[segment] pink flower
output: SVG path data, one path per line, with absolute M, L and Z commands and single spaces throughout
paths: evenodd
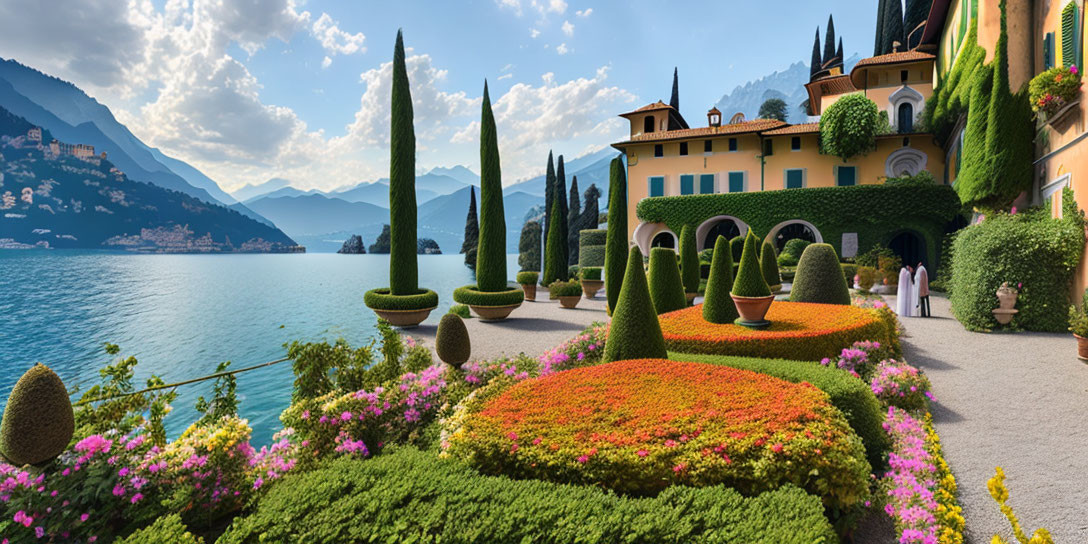
M 90 517 L 88 513 L 85 513 L 80 516 L 80 521 L 82 522 L 86 522 L 89 518 Z
M 26 514 L 23 510 L 19 510 L 14 516 L 14 521 L 17 523 L 21 523 L 25 527 L 29 528 L 34 521 L 33 517 Z
M 589 459 L 590 458 L 586 455 L 582 455 L 577 458 L 577 462 L 583 464 L 587 463 Z
M 1071 74 L 1075 75 L 1079 73 L 1079 71 L 1076 65 L 1071 65 L 1069 69 Z
M 780 453 L 783 449 L 783 444 L 779 443 L 776 443 L 770 447 L 775 453 Z
M 643 458 L 647 456 L 648 455 L 648 451 L 646 450 L 639 450 L 637 453 L 637 455 L 641 458 Z

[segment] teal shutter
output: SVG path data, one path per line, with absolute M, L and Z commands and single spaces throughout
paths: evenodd
M 660 197 L 665 195 L 664 186 L 664 177 L 651 177 L 649 181 L 650 186 L 650 190 L 649 192 L 651 197 Z
M 744 192 L 744 176 L 743 172 L 730 172 L 728 176 L 729 188 L 730 193 Z
M 694 175 L 681 175 L 680 179 L 681 187 L 681 195 L 687 195 L 694 194 Z
M 714 174 L 702 174 L 700 177 L 700 194 L 710 194 L 714 193 Z
M 1080 43 L 1080 38 L 1078 24 L 1078 11 L 1075 0 L 1071 0 L 1062 11 L 1062 64 L 1067 67 L 1080 64 L 1078 56 Z
M 837 185 L 842 186 L 851 186 L 856 185 L 856 168 L 852 166 L 839 166 L 837 169 Z
M 788 189 L 803 188 L 803 171 L 799 169 L 786 170 L 786 188 Z
M 1055 66 L 1055 34 L 1051 32 L 1045 35 L 1043 44 L 1044 70 L 1049 70 Z

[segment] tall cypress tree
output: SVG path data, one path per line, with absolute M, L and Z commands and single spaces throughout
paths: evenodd
M 674 66 L 674 75 L 672 85 L 671 96 L 670 100 L 669 105 L 679 113 L 679 104 L 678 81 L 678 69 Z
M 816 30 L 815 38 L 810 63 L 810 80 L 814 78 L 817 73 L 820 72 L 822 64 L 822 60 L 820 48 L 820 33 L 819 26 Z
M 609 198 L 605 256 L 605 280 L 609 314 L 614 313 L 619 296 L 627 263 L 628 251 L 627 220 L 627 189 L 626 174 L 622 158 L 618 156 L 611 161 L 610 170 Z
M 878 0 L 876 20 L 876 27 L 874 49 L 873 55 L 876 56 L 883 54 L 883 38 L 884 16 L 887 0 Z
M 477 207 L 475 193 L 475 187 L 470 186 L 470 200 L 468 213 L 466 219 L 463 244 L 460 253 L 466 255 L 466 265 L 475 268 L 475 255 L 473 254 L 470 262 L 469 255 L 471 251 L 476 249 L 479 238 L 479 227 L 477 215 Z
M 584 204 L 582 213 L 579 222 L 579 228 L 583 230 L 588 229 L 597 229 L 599 222 L 599 203 L 600 191 L 593 183 L 584 193 Z
M 885 8 L 882 33 L 882 54 L 892 53 L 895 49 L 894 42 L 904 43 L 903 19 L 902 6 L 900 0 L 887 0 L 885 4 Z M 899 51 L 905 50 L 905 47 L 900 46 Z
M 543 258 L 545 263 L 547 263 L 547 251 L 546 242 L 549 232 L 551 213 L 555 198 L 554 193 L 556 176 L 552 151 L 550 149 L 547 163 L 545 181 L 545 212 L 542 221 L 542 229 L 545 246 L 543 250 Z
M 837 52 L 836 55 L 837 61 L 836 65 L 845 72 L 844 61 L 844 56 L 842 38 L 840 37 L 839 39 Z
M 835 46 L 836 42 L 835 37 L 835 33 L 833 20 L 833 16 L 829 15 L 829 18 L 824 42 L 823 61 L 825 63 L 830 62 L 835 56 Z
M 568 244 L 569 235 L 567 225 L 567 219 L 569 211 L 568 207 L 564 163 L 564 158 L 561 154 L 557 159 L 555 197 L 556 200 L 555 205 L 559 207 L 561 221 L 555 226 L 561 230 L 559 250 L 561 253 L 561 258 L 556 262 L 568 263 L 570 251 Z M 565 265 L 559 274 L 559 278 L 565 281 L 569 279 L 569 272 Z
M 541 246 L 542 230 L 539 221 L 527 221 L 522 227 L 519 243 L 519 267 L 524 271 L 540 272 L 541 268 Z
M 415 139 L 413 123 L 414 114 L 406 68 L 402 32 L 398 29 L 393 62 L 391 108 L 390 149 L 391 153 L 390 168 L 390 295 L 415 295 L 418 291 L 417 245 L 417 216 L 415 185 Z
M 562 216 L 560 207 L 557 205 L 552 208 L 552 216 L 549 221 L 550 225 L 546 239 L 545 248 L 546 246 L 544 269 L 541 281 L 542 286 L 548 286 L 559 280 L 565 281 L 569 278 L 567 262 L 559 246 L 567 244 L 560 226 L 566 223 Z
M 569 195 L 569 209 L 567 218 L 568 242 L 568 265 L 571 266 L 578 264 L 579 254 L 579 233 L 581 229 L 580 216 L 581 218 L 581 209 L 580 196 L 578 190 L 577 177 L 573 175 Z
M 913 49 L 919 46 L 923 32 L 919 31 L 911 34 L 919 25 L 927 20 L 932 4 L 932 0 L 907 0 L 906 5 L 905 22 L 905 26 L 904 30 L 908 37 L 907 49 Z
M 480 157 L 481 163 L 480 234 L 477 255 L 476 277 L 478 290 L 485 292 L 503 291 L 507 289 L 506 252 L 506 228 L 501 180 L 501 170 L 495 122 L 490 101 L 487 84 L 485 79 L 482 107 Z

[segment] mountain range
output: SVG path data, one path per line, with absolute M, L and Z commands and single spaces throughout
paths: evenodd
M 792 64 L 784 71 L 776 71 L 766 76 L 735 87 L 732 92 L 724 94 L 714 106 L 722 112 L 723 120 L 729 119 L 736 113 L 743 113 L 747 119 L 753 119 L 757 117 L 761 105 L 768 99 L 777 98 L 784 100 L 787 105 L 788 122 L 796 124 L 808 122 L 808 117 L 799 106 L 809 98 L 804 85 L 809 82 L 810 72 L 808 64 L 800 61 Z M 856 52 L 844 62 L 844 72 L 848 73 L 861 58 Z

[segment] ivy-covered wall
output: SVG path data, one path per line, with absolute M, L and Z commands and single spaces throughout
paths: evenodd
M 949 222 L 961 212 L 962 206 L 954 190 L 948 185 L 866 185 L 843 187 L 792 189 L 773 191 L 645 198 L 637 205 L 637 215 L 640 221 L 650 223 L 661 222 L 678 234 L 685 224 L 696 227 L 711 218 L 721 215 L 733 216 L 743 221 L 761 237 L 765 237 L 774 227 L 785 221 L 803 220 L 815 225 L 825 242 L 834 245 L 838 254 L 842 253 L 842 234 L 857 233 L 859 253 L 864 252 L 877 243 L 887 245 L 893 237 L 905 231 L 913 231 L 924 239 L 929 263 L 938 263 L 941 240 Z

